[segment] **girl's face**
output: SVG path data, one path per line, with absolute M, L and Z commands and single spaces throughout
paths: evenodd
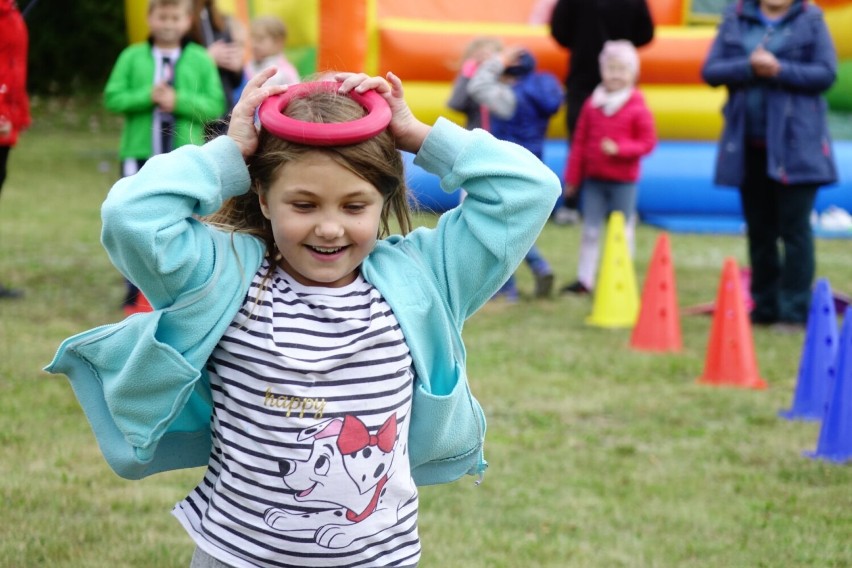
M 602 83 L 605 89 L 609 92 L 617 91 L 628 87 L 632 85 L 634 81 L 633 74 L 629 66 L 617 59 L 611 57 L 605 60 L 601 68 Z
M 259 61 L 267 57 L 280 54 L 282 52 L 283 48 L 282 42 L 278 41 L 268 34 L 253 33 L 251 37 L 251 45 L 253 56 L 256 61 Z
M 373 249 L 378 236 L 384 198 L 375 186 L 359 177 L 322 152 L 309 152 L 299 159 L 284 163 L 265 195 L 259 197 L 262 212 L 270 221 L 275 242 L 282 257 L 279 264 L 294 279 L 305 286 L 342 287 L 353 282 L 364 259 Z

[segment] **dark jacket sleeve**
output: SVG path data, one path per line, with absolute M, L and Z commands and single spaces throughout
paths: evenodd
M 551 14 L 550 27 L 551 36 L 562 46 L 569 49 L 573 47 L 574 38 L 572 32 L 574 23 L 578 18 L 577 0 L 558 0 Z
M 806 24 L 810 26 L 813 40 L 812 47 L 812 56 L 806 60 L 785 57 L 785 52 L 779 53 L 780 71 L 776 79 L 782 88 L 817 94 L 823 92 L 832 86 L 836 79 L 837 71 L 837 56 L 830 34 L 820 10 L 812 5 L 808 10 Z
M 637 47 L 643 46 L 651 42 L 654 37 L 654 22 L 648 5 L 645 0 L 635 0 L 634 20 L 632 28 L 632 34 L 628 39 Z

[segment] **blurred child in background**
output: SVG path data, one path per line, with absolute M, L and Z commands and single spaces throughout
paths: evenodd
M 483 110 L 488 129 L 495 137 L 521 145 L 542 160 L 544 142 L 550 118 L 558 111 L 565 96 L 560 81 L 550 73 L 536 71 L 536 60 L 529 51 L 520 47 L 505 49 L 485 59 L 470 77 L 467 89 L 469 95 Z M 551 293 L 554 280 L 553 269 L 534 244 L 524 259 L 533 273 L 535 283 L 534 296 L 538 298 L 548 297 Z M 516 300 L 519 294 L 513 275 L 498 293 L 510 301 Z
M 22 16 L 13 0 L 0 0 L 0 76 L 0 191 L 6 178 L 7 164 L 10 152 L 17 142 L 19 133 L 30 126 L 31 119 L 29 109 L 29 101 L 26 90 L 28 46 L 28 31 Z M 23 296 L 22 290 L 7 288 L 0 284 L 0 299 L 13 299 Z
M 502 42 L 497 38 L 485 36 L 473 39 L 466 48 L 463 54 L 460 69 L 454 80 L 453 86 L 447 106 L 452 109 L 465 114 L 467 129 L 482 128 L 489 130 L 488 119 L 488 109 L 473 99 L 468 90 L 468 85 L 472 76 L 483 61 L 500 52 L 503 48 Z
M 125 116 L 119 150 L 122 176 L 134 175 L 151 156 L 167 152 L 186 144 L 200 144 L 204 142 L 204 123 L 219 117 L 225 109 L 225 98 L 215 64 L 204 48 L 185 39 L 191 24 L 191 0 L 149 0 L 147 19 L 150 32 L 148 40 L 128 46 L 119 56 L 105 86 L 104 101 L 107 110 Z M 125 311 L 131 312 L 139 305 L 138 290 L 134 284 L 127 280 L 127 292 L 124 302 Z
M 297 70 L 287 58 L 284 53 L 287 37 L 287 29 L 284 23 L 279 18 L 269 15 L 255 17 L 251 22 L 250 31 L 252 57 L 245 66 L 246 79 L 250 79 L 263 69 L 274 66 L 278 72 L 269 80 L 271 84 L 279 85 L 299 83 L 300 78 Z
M 222 13 L 215 0 L 193 0 L 192 23 L 189 33 L 189 38 L 196 43 L 205 47 L 210 57 L 214 60 L 225 97 L 225 108 L 221 115 L 206 125 L 208 137 L 223 134 L 227 131 L 227 119 L 237 99 L 243 82 L 245 29 L 237 19 Z
M 622 211 L 626 224 L 625 235 L 632 252 L 636 213 L 636 190 L 641 158 L 651 152 L 657 143 L 653 117 L 636 85 L 639 69 L 639 59 L 635 46 L 625 39 L 605 42 L 599 58 L 602 81 L 586 101 L 581 110 L 566 166 L 564 192 L 566 198 L 575 195 L 582 185 L 581 206 L 583 221 L 577 280 L 561 289 L 562 293 L 586 294 L 593 290 L 599 255 L 599 240 L 605 221 L 613 211 Z

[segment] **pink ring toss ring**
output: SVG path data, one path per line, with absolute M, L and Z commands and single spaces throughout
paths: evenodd
M 337 93 L 341 83 L 328 81 L 293 84 L 283 93 L 268 97 L 260 106 L 258 114 L 260 122 L 270 133 L 282 139 L 303 144 L 319 146 L 346 145 L 364 141 L 377 135 L 387 128 L 392 118 L 392 112 L 386 100 L 372 89 L 362 93 L 351 91 L 345 95 L 359 103 L 368 113 L 363 117 L 349 122 L 337 123 L 316 123 L 297 120 L 284 115 L 283 112 L 292 99 L 323 91 Z

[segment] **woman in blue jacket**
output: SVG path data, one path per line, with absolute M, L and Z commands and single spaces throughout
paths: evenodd
M 820 9 L 804 0 L 741 0 L 727 9 L 702 71 L 703 79 L 712 86 L 726 85 L 729 95 L 723 111 L 725 125 L 719 143 L 715 180 L 716 184 L 738 187 L 747 228 L 749 252 L 752 271 L 751 291 L 755 304 L 751 317 L 753 323 L 765 325 L 779 323 L 800 326 L 806 322 L 815 267 L 813 235 L 809 220 L 818 187 L 836 181 L 836 171 L 826 118 L 827 105 L 822 95 L 836 79 L 836 53 Z

